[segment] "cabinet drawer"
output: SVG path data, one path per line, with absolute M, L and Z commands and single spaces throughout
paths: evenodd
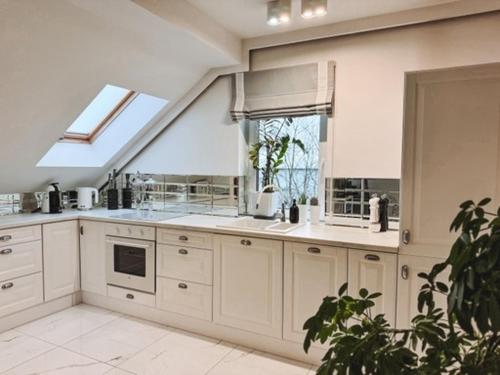
M 0 230 L 0 246 L 5 246 L 13 244 L 41 240 L 41 225 L 37 225 L 33 226 L 14 228 L 10 229 Z
M 158 229 L 158 237 L 157 242 L 167 244 L 186 246 L 196 247 L 197 248 L 212 249 L 213 245 L 213 241 L 212 234 L 208 233 L 201 232 L 187 231 L 171 229 Z
M 144 305 L 151 307 L 155 307 L 155 296 L 151 294 L 136 291 L 112 286 L 108 286 L 107 289 L 108 297 L 110 297 L 126 301 Z
M 109 235 L 121 237 L 141 239 L 155 241 L 155 228 L 153 227 L 142 226 L 122 224 L 108 223 L 106 226 L 106 235 Z
M 0 283 L 0 316 L 4 316 L 43 303 L 43 284 L 42 273 L 40 272 L 35 274 L 14 279 L 7 280 Z
M 36 241 L 8 246 L 0 246 L 0 281 L 1 281 L 27 275 L 42 271 L 42 250 L 41 241 Z
M 210 250 L 159 244 L 157 247 L 157 275 L 177 279 L 211 285 L 212 281 L 213 253 Z
M 157 278 L 157 306 L 159 309 L 197 318 L 209 321 L 212 321 L 212 288 L 213 287 L 184 281 L 162 278 Z

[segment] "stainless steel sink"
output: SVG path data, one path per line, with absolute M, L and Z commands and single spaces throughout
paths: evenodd
M 261 232 L 266 231 L 264 232 L 286 233 L 297 228 L 303 224 L 294 224 L 288 223 L 272 220 L 255 219 L 251 217 L 244 217 L 236 219 L 229 223 L 217 225 L 218 227 L 232 229 L 239 229 L 251 231 Z

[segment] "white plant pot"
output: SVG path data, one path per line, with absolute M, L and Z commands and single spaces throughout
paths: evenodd
M 268 217 L 273 217 L 276 213 L 279 207 L 280 200 L 280 196 L 279 192 L 262 192 L 259 203 L 255 210 L 255 216 Z
M 311 206 L 310 209 L 311 216 L 310 219 L 311 224 L 316 225 L 320 223 L 320 206 Z
M 308 205 L 300 204 L 299 206 L 298 204 L 299 212 L 299 223 L 307 223 L 308 219 L 308 210 L 309 206 Z

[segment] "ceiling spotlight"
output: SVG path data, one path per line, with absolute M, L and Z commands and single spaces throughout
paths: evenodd
M 316 17 L 323 16 L 327 14 L 327 4 L 328 0 L 302 0 L 302 7 L 301 16 L 304 18 L 311 18 Z
M 289 22 L 291 17 L 291 0 L 274 0 L 267 3 L 267 21 L 268 25 L 274 26 Z

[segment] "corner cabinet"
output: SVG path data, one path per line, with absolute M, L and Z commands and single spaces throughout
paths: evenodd
M 214 239 L 214 294 L 213 319 L 215 323 L 278 338 L 282 338 L 283 288 L 283 241 L 226 235 L 216 235 Z
M 91 292 L 105 296 L 107 295 L 106 270 L 106 260 L 105 233 L 106 223 L 82 220 L 80 223 L 80 241 L 81 263 L 81 286 L 83 291 Z
M 304 322 L 316 313 L 324 297 L 337 295 L 339 289 L 347 280 L 347 274 L 348 260 L 347 249 L 343 248 L 316 245 L 292 242 L 285 242 L 284 265 L 284 339 L 300 343 L 304 342 L 305 334 L 303 328 Z
M 49 301 L 63 296 L 71 294 L 79 290 L 80 284 L 79 274 L 80 276 L 78 225 L 78 220 L 75 220 L 43 225 L 43 255 L 44 281 L 45 301 Z
M 378 314 L 384 313 L 387 321 L 392 325 L 395 325 L 396 307 L 396 289 L 397 255 L 393 254 L 377 252 L 373 252 L 349 249 L 348 262 L 348 279 L 349 283 L 348 288 L 349 295 L 354 297 L 358 296 L 360 288 L 365 288 L 371 293 L 379 292 L 383 295 L 375 300 L 375 305 L 371 312 Z

